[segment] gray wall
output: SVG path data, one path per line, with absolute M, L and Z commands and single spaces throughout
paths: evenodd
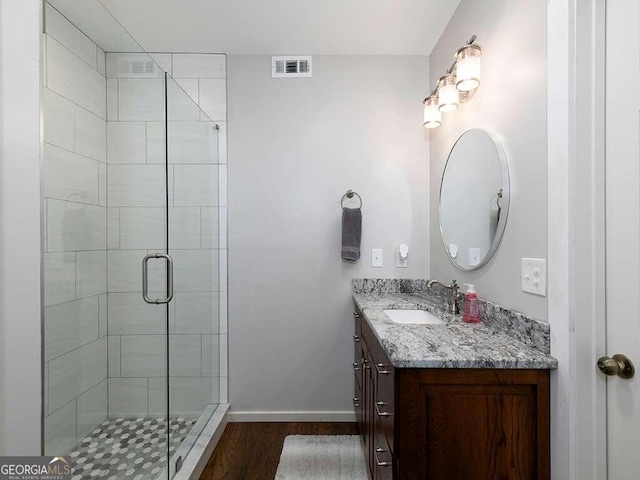
M 428 80 L 428 57 L 363 56 L 314 56 L 314 76 L 309 79 L 271 79 L 269 56 L 230 56 L 228 60 L 229 104 L 229 310 L 230 402 L 235 412 L 352 412 L 353 374 L 350 365 L 353 360 L 351 279 L 355 277 L 426 277 L 428 270 L 428 138 L 422 126 L 422 104 Z M 344 263 L 340 258 L 341 195 L 350 187 L 359 193 L 364 200 L 362 257 L 357 264 Z M 410 246 L 409 269 L 395 269 L 394 249 L 403 242 Z M 384 268 L 370 268 L 371 247 L 384 248 Z
M 430 145 L 431 190 L 431 242 L 430 257 L 432 277 L 444 280 L 455 278 L 460 282 L 476 283 L 479 296 L 516 309 L 543 320 L 547 320 L 547 302 L 545 298 L 521 292 L 520 274 L 522 257 L 547 258 L 547 173 L 546 166 L 547 144 L 546 99 L 546 2 L 538 0 L 463 0 L 430 56 L 430 68 L 432 85 L 451 63 L 453 53 L 473 34 L 478 35 L 478 41 L 485 49 L 482 68 L 482 83 L 474 99 L 455 112 L 443 115 L 443 125 L 431 132 Z M 492 131 L 502 142 L 510 168 L 511 184 L 511 201 L 508 220 L 501 246 L 489 264 L 474 272 L 462 273 L 448 259 L 439 234 L 438 193 L 443 170 L 448 153 L 458 136 L 468 129 L 475 127 Z

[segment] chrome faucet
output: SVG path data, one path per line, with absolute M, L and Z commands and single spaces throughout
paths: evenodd
M 452 280 L 451 285 L 446 285 L 440 282 L 435 280 L 431 280 L 428 284 L 428 288 L 435 284 L 437 284 L 451 291 L 450 304 L 449 312 L 455 314 L 459 314 L 460 310 L 458 302 L 462 299 L 462 295 L 459 291 L 459 287 L 456 280 Z

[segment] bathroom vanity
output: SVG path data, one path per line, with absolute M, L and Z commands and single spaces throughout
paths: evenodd
M 353 401 L 372 480 L 409 479 L 477 480 L 484 479 L 549 480 L 549 370 L 557 367 L 557 361 L 548 355 L 548 330 L 541 324 L 491 304 L 485 304 L 485 311 L 492 316 L 488 323 L 472 325 L 463 323 L 461 317 L 437 308 L 438 300 L 411 284 L 412 293 L 403 293 L 407 284 L 396 283 L 395 287 L 365 293 L 356 289 L 354 280 L 355 323 L 353 367 L 355 374 Z M 445 322 L 440 324 L 395 323 L 384 310 L 426 310 L 433 316 Z

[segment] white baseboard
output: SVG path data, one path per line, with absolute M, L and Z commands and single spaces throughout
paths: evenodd
M 229 422 L 356 422 L 355 412 L 351 411 L 229 411 L 227 415 Z

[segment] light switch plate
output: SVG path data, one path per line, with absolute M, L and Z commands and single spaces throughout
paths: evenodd
M 375 249 L 375 248 L 371 250 L 371 266 L 376 268 L 383 267 L 383 249 Z
M 469 248 L 469 267 L 473 267 L 479 265 L 481 258 L 480 260 L 481 253 L 480 248 Z
M 542 296 L 546 296 L 546 259 L 522 258 L 522 291 Z

